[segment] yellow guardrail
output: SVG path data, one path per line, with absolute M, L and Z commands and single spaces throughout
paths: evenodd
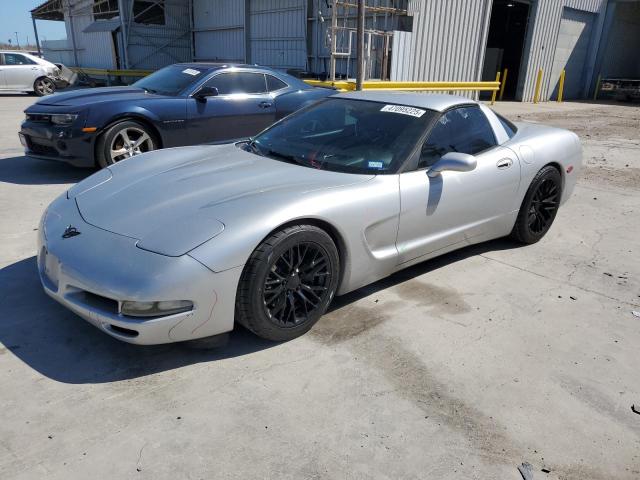
M 120 70 L 102 69 L 92 68 L 70 67 L 71 70 L 77 73 L 84 73 L 88 75 L 115 76 L 139 77 L 143 77 L 151 74 L 154 70 Z
M 363 82 L 363 90 L 389 91 L 429 91 L 433 92 L 442 91 L 487 91 L 497 93 L 501 87 L 501 83 L 498 76 L 495 81 L 475 82 L 432 82 L 382 81 L 367 81 Z M 317 87 L 333 88 L 344 92 L 356 90 L 356 82 L 347 80 L 333 81 L 303 80 L 308 84 Z

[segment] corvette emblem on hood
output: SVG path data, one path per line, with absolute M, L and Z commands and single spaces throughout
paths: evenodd
M 62 236 L 63 239 L 70 238 L 81 234 L 82 233 L 76 229 L 78 228 L 71 226 L 73 225 L 69 225 L 65 230 Z

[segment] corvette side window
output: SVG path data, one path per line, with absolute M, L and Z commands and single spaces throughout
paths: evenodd
M 434 164 L 444 155 L 449 152 L 460 152 L 475 155 L 492 147 L 497 144 L 493 131 L 485 115 L 479 108 L 474 106 L 457 108 L 449 111 L 442 115 L 433 128 L 429 136 L 423 145 L 418 168 L 425 168 Z
M 242 94 L 253 94 L 266 93 L 267 89 L 266 86 L 265 75 L 257 73 L 237 72 L 232 73 L 225 73 L 217 75 L 210 80 L 206 85 L 217 88 L 219 95 Z

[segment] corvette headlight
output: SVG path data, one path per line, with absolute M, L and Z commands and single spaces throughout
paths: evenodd
M 77 114 L 54 114 L 49 118 L 51 118 L 51 122 L 58 125 L 69 125 L 73 123 L 78 116 Z
M 186 300 L 178 300 L 176 301 L 158 301 L 148 302 L 126 301 L 122 302 L 121 311 L 122 315 L 141 317 L 147 317 L 166 316 L 193 310 L 193 302 Z

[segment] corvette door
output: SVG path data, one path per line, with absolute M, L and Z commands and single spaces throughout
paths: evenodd
M 220 73 L 208 81 L 205 86 L 218 88 L 218 96 L 209 97 L 205 100 L 189 99 L 187 108 L 189 132 L 191 143 L 202 143 L 237 139 L 254 135 L 273 123 L 275 119 L 276 110 L 273 98 L 267 91 L 265 76 L 261 73 L 239 72 Z
M 474 238 L 502 229 L 513 209 L 520 180 L 520 168 L 518 159 L 511 150 L 498 146 L 492 129 L 484 113 L 477 106 L 453 109 L 442 115 L 423 145 L 417 170 L 400 174 L 401 208 L 399 229 L 397 241 L 401 264 L 458 245 L 462 246 Z M 474 155 L 477 161 L 477 167 L 471 172 L 445 171 L 433 179 L 425 173 L 445 154 L 452 151 Z

